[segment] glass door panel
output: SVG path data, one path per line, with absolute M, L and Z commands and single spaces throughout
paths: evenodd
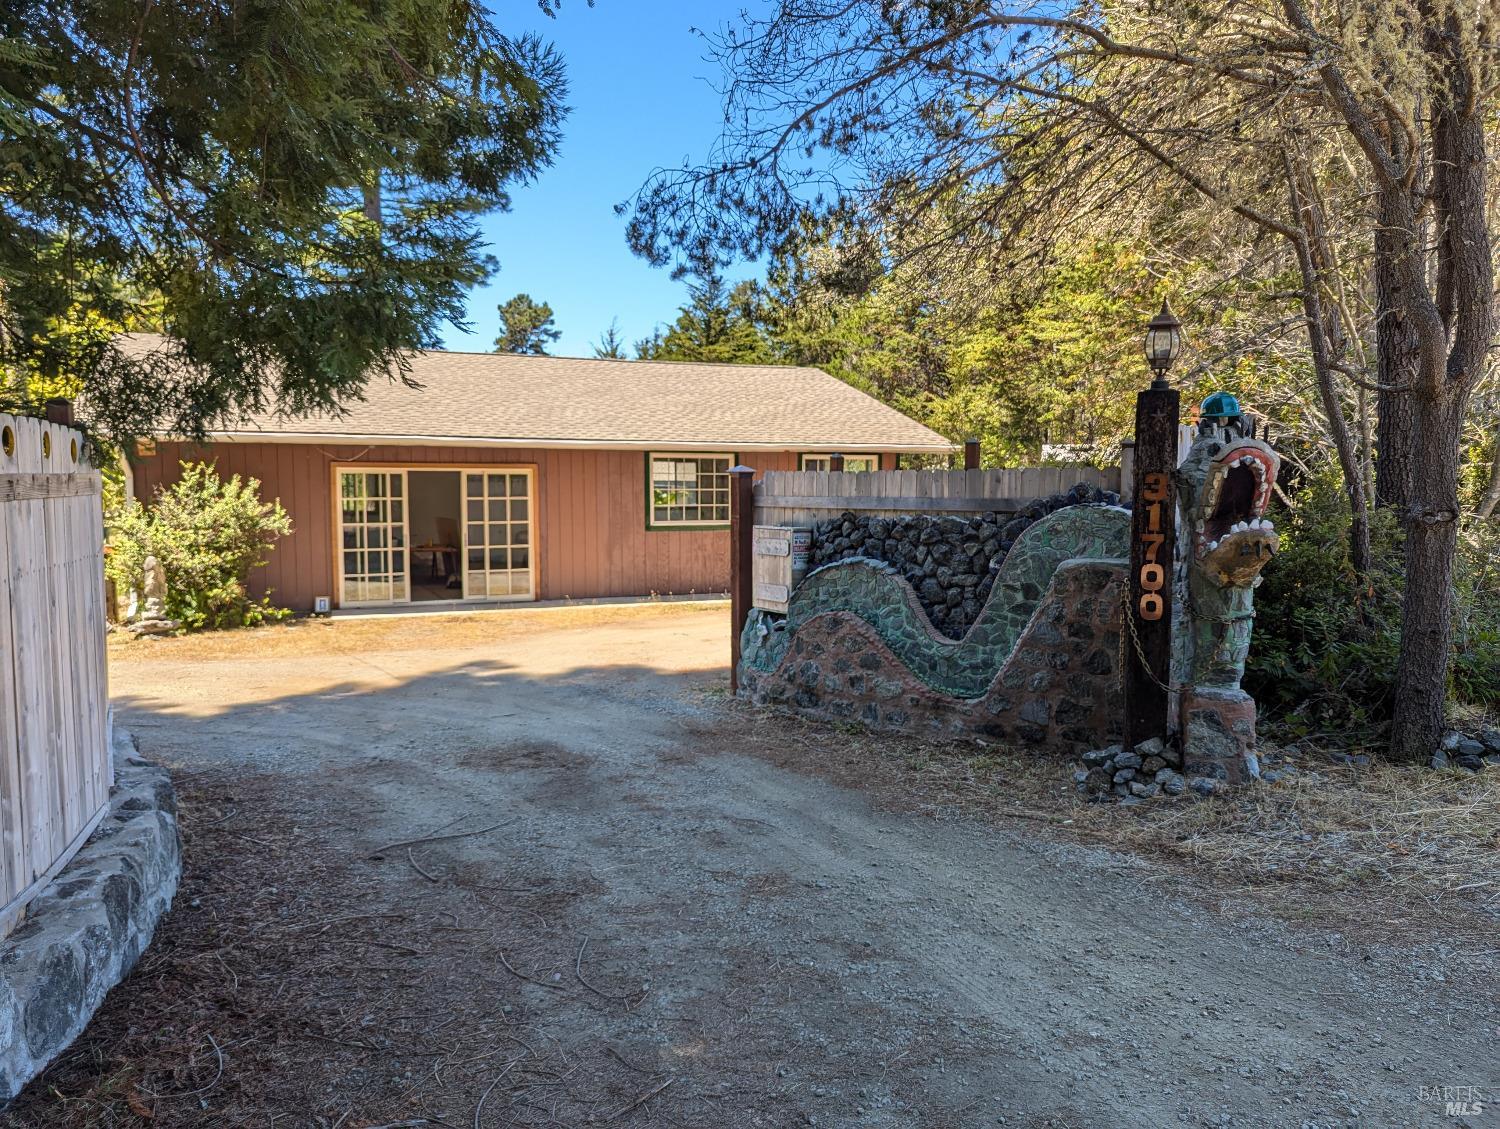
M 531 475 L 529 471 L 465 472 L 465 596 L 472 599 L 533 599 L 531 528 L 532 516 Z
M 408 600 L 405 475 L 403 471 L 340 471 L 341 606 L 351 606 L 402 603 Z

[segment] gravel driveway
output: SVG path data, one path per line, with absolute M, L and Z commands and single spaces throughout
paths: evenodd
M 877 809 L 864 794 L 770 763 L 724 698 L 727 611 L 717 606 L 492 613 L 455 620 L 354 621 L 117 649 L 112 678 L 120 719 L 179 777 L 190 871 L 163 935 L 70 1056 L 34 1085 L 1 1124 L 319 1127 L 565 1125 L 1055 1127 L 1500 1125 L 1500 1020 L 1495 959 L 1458 961 L 1438 947 L 1378 947 L 1182 897 L 1174 882 L 1139 861 L 1049 841 L 1032 823 L 1001 828 Z M 1484 1086 L 1484 1111 L 1452 1116 L 1420 1086 Z M 839 731 L 786 726 L 802 760 L 840 756 Z

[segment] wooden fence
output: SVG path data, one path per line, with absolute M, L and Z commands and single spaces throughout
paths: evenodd
M 768 471 L 754 489 L 755 525 L 808 525 L 846 510 L 863 514 L 1016 512 L 1037 498 L 1064 492 L 1079 483 L 1119 492 L 1123 475 L 1119 467 L 1047 467 L 1039 468 L 941 471 L 905 470 L 860 472 Z
M 105 657 L 105 609 L 102 561 L 101 476 L 84 461 L 82 434 L 62 424 L 0 414 L 0 937 L 17 923 L 30 899 L 68 861 L 104 815 L 113 782 Z

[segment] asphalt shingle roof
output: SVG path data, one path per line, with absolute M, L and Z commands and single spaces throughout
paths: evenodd
M 347 414 L 294 417 L 265 412 L 213 433 L 420 439 L 456 439 L 738 448 L 949 451 L 953 445 L 939 434 L 821 370 L 810 367 L 612 360 L 435 351 L 412 354 L 410 375 L 421 387 L 414 388 L 381 376 L 367 383 L 364 401 L 349 404 Z M 132 335 L 124 344 L 130 352 L 150 352 L 163 343 L 152 335 Z

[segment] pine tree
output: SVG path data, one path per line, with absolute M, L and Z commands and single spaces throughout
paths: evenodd
M 561 60 L 537 38 L 506 36 L 478 0 L 414 0 L 382 5 L 342 0 L 307 6 L 207 0 L 187 5 L 131 0 L 15 0 L 0 13 L 0 164 L 9 171 L 0 204 L 0 278 L 4 283 L 0 365 L 12 372 L 82 378 L 90 423 L 121 438 L 153 429 L 197 435 L 206 423 L 270 405 L 295 413 L 334 407 L 359 393 L 374 371 L 402 375 L 408 350 L 437 346 L 443 325 L 464 319 L 466 291 L 494 269 L 479 240 L 478 217 L 508 204 L 507 186 L 548 164 L 557 145 L 565 90 Z M 127 348 L 103 331 L 81 351 L 77 333 L 58 334 L 58 325 L 133 325 L 147 308 L 167 343 L 155 352 Z
M 624 338 L 618 327 L 618 319 L 612 319 L 611 324 L 594 347 L 594 354 L 596 358 L 605 359 L 625 359 L 624 344 Z
M 638 357 L 652 360 L 685 360 L 724 363 L 775 363 L 775 352 L 761 324 L 761 293 L 754 281 L 743 282 L 729 290 L 719 275 L 709 274 L 690 287 L 690 301 L 680 308 L 678 318 L 664 334 L 659 331 L 637 345 Z
M 525 293 L 520 293 L 498 306 L 501 331 L 494 342 L 495 352 L 536 355 L 546 355 L 546 347 L 560 337 L 560 332 L 554 326 L 553 311 L 546 302 L 538 303 Z

